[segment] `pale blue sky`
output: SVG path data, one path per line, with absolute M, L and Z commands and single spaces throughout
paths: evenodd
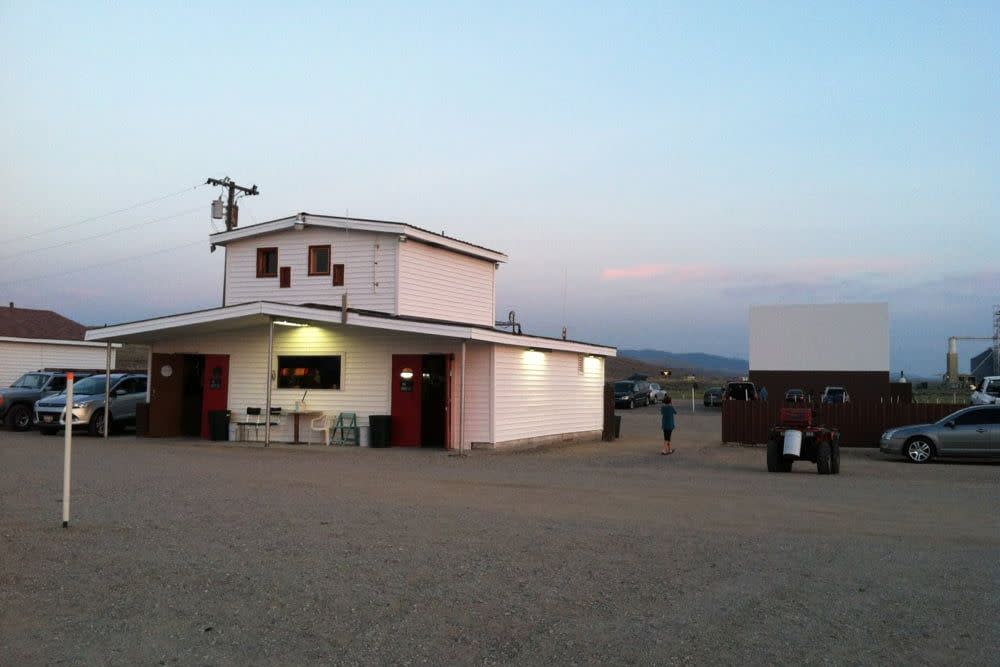
M 211 175 L 258 183 L 263 193 L 241 207 L 243 224 L 301 211 L 403 220 L 506 251 L 512 258 L 499 274 L 498 311 L 515 308 L 530 331 L 552 335 L 566 322 L 572 336 L 616 345 L 747 355 L 747 306 L 758 303 L 888 299 L 892 316 L 892 368 L 930 374 L 942 371 L 947 336 L 990 334 L 992 303 L 1000 303 L 1000 13 L 997 3 L 834 3 L 823 9 L 790 4 L 519 4 L 313 3 L 214 3 L 209 7 L 0 2 L 3 105 L 0 225 L 8 240 L 195 185 Z M 55 309 L 92 324 L 216 305 L 221 287 L 221 257 L 195 245 L 139 260 L 38 281 L 40 276 L 203 240 L 210 229 L 206 208 L 214 193 L 205 188 L 140 209 L 38 237 L 9 242 L 0 251 L 2 300 Z M 133 229 L 57 249 L 41 249 L 124 227 Z M 181 212 L 163 223 L 135 225 Z

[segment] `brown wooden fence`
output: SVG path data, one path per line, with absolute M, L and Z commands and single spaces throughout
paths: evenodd
M 847 404 L 821 405 L 816 408 L 813 424 L 839 429 L 841 433 L 841 443 L 846 446 L 867 447 L 877 447 L 882 433 L 889 428 L 908 425 L 932 422 L 968 405 L 851 402 Z M 722 442 L 749 444 L 762 444 L 767 442 L 770 428 L 779 423 L 779 413 L 782 403 L 777 401 L 727 401 L 723 403 L 722 418 Z

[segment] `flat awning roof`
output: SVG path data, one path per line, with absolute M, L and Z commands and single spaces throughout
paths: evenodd
M 120 343 L 149 344 L 174 337 L 208 334 L 266 325 L 271 319 L 332 326 L 350 326 L 494 343 L 503 345 L 613 357 L 617 356 L 617 348 L 588 343 L 535 336 L 513 334 L 478 325 L 393 316 L 382 313 L 348 309 L 346 323 L 340 308 L 331 306 L 297 305 L 260 301 L 89 329 L 86 334 L 86 341 L 111 341 Z

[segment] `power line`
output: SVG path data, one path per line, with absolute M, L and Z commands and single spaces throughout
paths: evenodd
M 33 276 L 0 283 L 0 287 L 5 287 L 26 282 L 38 281 L 72 274 L 93 269 L 107 269 L 110 265 L 128 263 L 137 260 L 207 243 L 202 240 L 185 244 L 162 249 L 147 253 L 114 259 L 108 259 L 94 264 L 65 271 L 55 273 Z
M 202 183 L 197 185 L 141 202 L 132 205 L 75 222 L 53 227 L 12 239 L 8 239 L 6 243 L 13 243 L 33 238 L 61 230 L 95 221 L 110 216 L 126 212 L 155 203 L 193 191 L 205 186 L 206 184 Z
M 203 209 L 199 206 L 162 217 L 136 224 L 118 228 L 99 234 L 73 239 L 59 244 L 31 249 L 6 255 L 0 256 L 0 261 L 16 257 L 19 257 L 37 252 L 56 249 L 82 242 L 107 237 L 120 232 L 123 232 L 176 218 L 193 213 Z

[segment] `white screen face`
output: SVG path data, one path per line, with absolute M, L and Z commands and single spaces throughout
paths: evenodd
M 751 306 L 750 311 L 750 369 L 757 371 L 889 371 L 889 323 L 888 304 L 883 303 L 867 304 L 834 304 L 775 306 Z

